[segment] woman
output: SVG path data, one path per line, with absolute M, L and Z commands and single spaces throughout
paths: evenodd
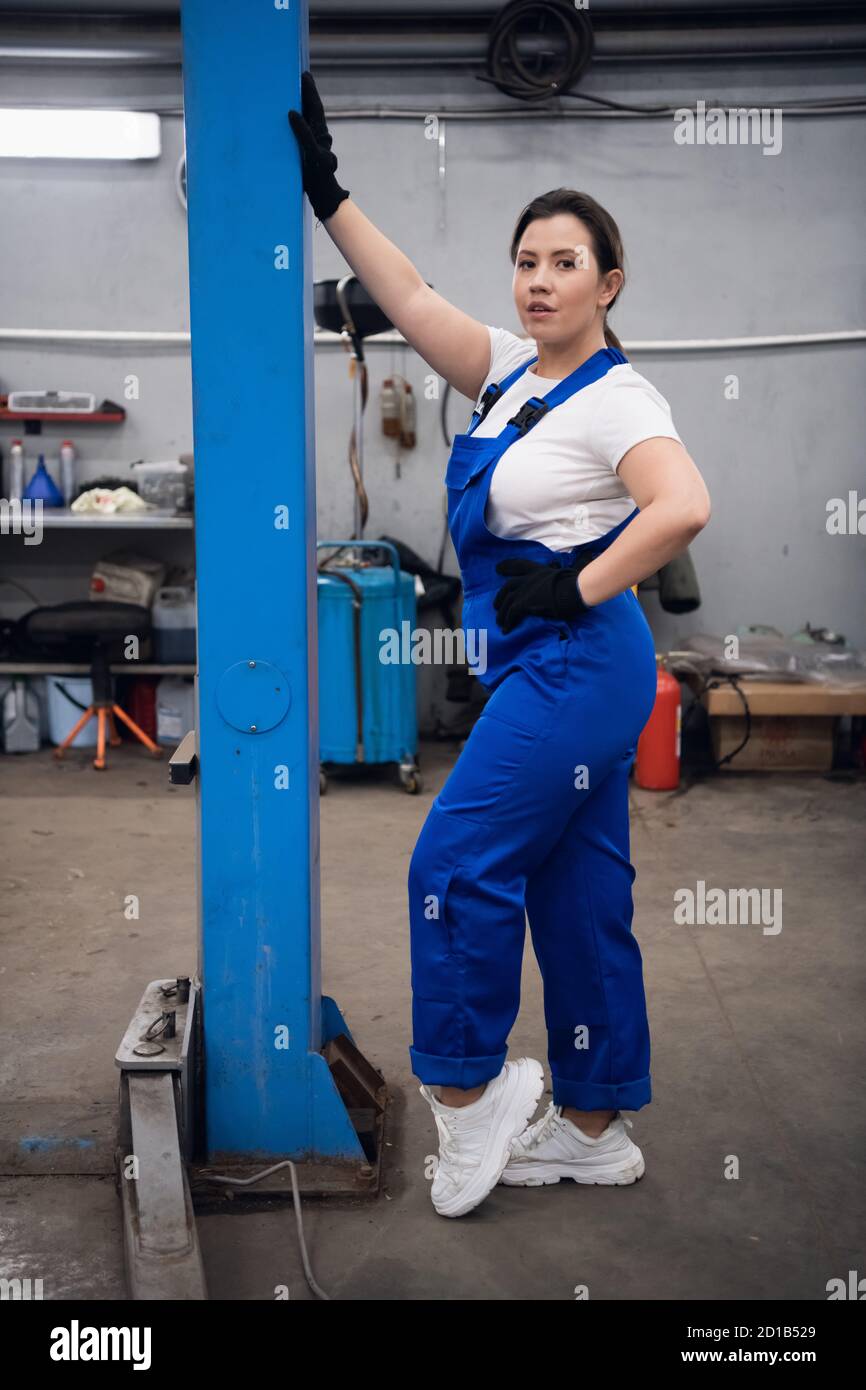
M 454 1218 L 476 1207 L 497 1184 L 538 1185 L 570 1177 L 577 1182 L 627 1184 L 641 1177 L 645 1166 L 621 1112 L 650 1102 L 649 1037 L 640 952 L 633 930 L 627 782 L 639 735 L 651 712 L 656 690 L 655 644 L 632 586 L 681 552 L 710 518 L 708 490 L 677 434 L 665 399 L 629 365 L 606 319 L 624 284 L 620 236 L 611 216 L 587 195 L 562 188 L 534 199 L 519 216 L 511 247 L 514 301 L 529 342 L 469 317 L 429 288 L 409 260 L 365 216 L 335 180 L 336 159 L 312 76 L 302 76 L 302 111 L 289 116 L 301 153 L 304 187 L 315 212 L 365 288 L 420 356 L 464 395 L 479 400 L 468 433 L 456 436 L 446 472 L 449 522 L 464 585 L 463 623 L 486 647 L 482 682 L 491 695 L 420 833 L 409 870 L 413 1003 L 412 1067 L 436 1120 L 441 1150 L 431 1195 L 436 1212 Z M 526 916 L 543 980 L 553 1100 L 543 1118 L 527 1127 L 544 1088 L 543 1067 L 533 1059 L 506 1060 L 508 1036 L 517 1014 Z

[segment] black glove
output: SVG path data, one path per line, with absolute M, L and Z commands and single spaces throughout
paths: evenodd
M 496 565 L 496 573 L 512 577 L 499 589 L 494 600 L 498 624 L 504 633 L 510 633 L 526 616 L 538 616 L 556 620 L 571 621 L 588 608 L 578 592 L 577 577 L 581 570 L 594 559 L 595 555 L 586 555 L 579 558 L 574 565 L 564 568 L 553 562 L 543 563 L 516 558 L 505 560 Z
M 332 138 L 328 129 L 321 100 L 311 73 L 306 70 L 301 76 L 302 115 L 292 108 L 288 114 L 289 123 L 298 143 L 301 159 L 303 188 L 319 221 L 323 221 L 332 216 L 341 202 L 351 195 L 337 183 L 334 175 L 337 165 L 337 157 L 331 152 Z

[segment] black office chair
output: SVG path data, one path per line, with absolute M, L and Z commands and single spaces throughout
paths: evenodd
M 16 649 L 36 659 L 90 662 L 94 700 L 53 754 L 59 760 L 81 730 L 93 716 L 97 719 L 97 752 L 92 764 L 98 771 L 106 768 L 106 737 L 113 748 L 122 743 L 114 720 L 119 718 L 156 758 L 163 752 L 114 700 L 110 664 L 127 659 L 126 645 L 131 637 L 137 639 L 139 647 L 150 640 L 152 629 L 151 610 L 139 605 L 109 601 L 81 601 L 33 609 L 17 622 L 14 642 Z

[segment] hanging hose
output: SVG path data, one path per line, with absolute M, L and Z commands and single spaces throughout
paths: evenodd
M 362 538 L 368 514 L 368 499 L 362 478 L 359 431 L 363 431 L 363 419 L 368 397 L 368 377 L 363 348 L 363 335 L 354 320 L 349 302 L 349 287 L 360 283 L 354 274 L 348 273 L 335 284 L 335 295 L 342 317 L 342 339 L 345 349 L 351 352 L 353 365 L 350 371 L 350 379 L 354 371 L 359 373 L 360 395 L 360 405 L 359 418 L 354 419 L 349 445 L 349 463 L 358 504 L 357 534 L 354 539 Z
M 349 446 L 349 463 L 355 490 L 359 503 L 360 516 L 359 535 L 353 539 L 361 539 L 367 519 L 369 508 L 368 498 L 360 470 L 357 433 L 353 423 Z M 361 415 L 363 419 L 368 397 L 368 375 L 366 361 L 353 358 L 354 370 L 360 373 L 361 391 Z
M 478 79 L 490 82 L 506 95 L 525 101 L 538 101 L 567 92 L 579 79 L 591 61 L 594 45 L 592 25 L 587 14 L 562 0 L 512 0 L 495 19 L 490 32 L 487 59 L 487 74 Z M 520 42 L 529 39 L 532 57 L 521 57 Z

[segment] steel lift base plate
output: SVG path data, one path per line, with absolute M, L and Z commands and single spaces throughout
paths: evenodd
M 200 984 L 186 979 L 163 979 L 149 983 L 114 1058 L 121 1072 L 116 1181 L 122 1201 L 125 1261 L 130 1298 L 138 1300 L 206 1300 L 205 1277 L 195 1223 L 195 1212 L 252 1210 L 266 1202 L 293 1200 L 291 1173 L 284 1159 L 274 1155 L 209 1154 L 204 1163 L 204 1125 L 200 1057 Z M 321 1051 L 359 1140 L 362 1161 L 306 1156 L 291 1157 L 300 1196 L 376 1197 L 380 1189 L 387 1093 L 383 1075 L 363 1057 L 347 1030 L 329 1039 Z M 215 1176 L 247 1180 L 280 1163 L 285 1165 L 258 1181 L 238 1188 L 213 1182 Z M 323 1013 L 333 1026 L 346 1026 L 333 1000 L 323 999 Z

